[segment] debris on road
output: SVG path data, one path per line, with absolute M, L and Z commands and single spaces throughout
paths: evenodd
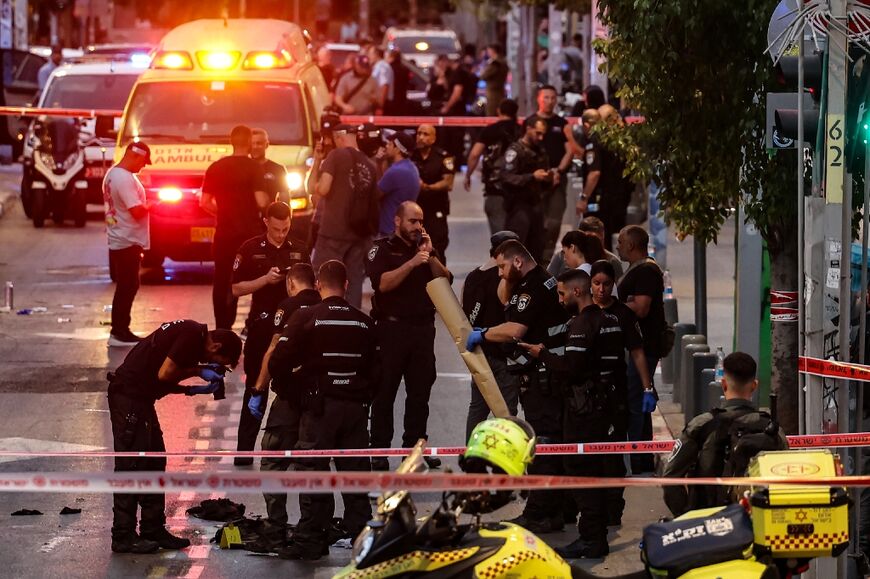
M 23 516 L 44 515 L 41 511 L 29 509 L 21 509 L 12 513 L 11 512 L 11 516 Z
M 65 515 L 80 514 L 83 510 L 79 508 L 71 508 L 66 506 L 60 511 L 59 515 Z

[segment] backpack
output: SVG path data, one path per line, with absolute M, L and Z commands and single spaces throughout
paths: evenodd
M 503 131 L 496 143 L 487 146 L 484 151 L 482 158 L 482 173 L 484 185 L 497 187 L 496 170 L 495 172 L 496 164 L 504 155 L 507 149 L 518 138 L 516 130 L 512 135 L 510 131 Z
M 361 237 L 369 237 L 376 233 L 378 229 L 379 213 L 376 183 L 376 172 L 372 164 L 364 154 L 357 150 L 352 150 L 353 165 L 348 176 L 351 186 L 351 197 L 348 207 L 348 225 L 352 232 Z
M 715 472 L 698 474 L 726 477 L 745 477 L 750 460 L 760 452 L 767 451 L 788 450 L 788 443 L 780 434 L 779 426 L 769 413 L 749 407 L 740 408 L 715 408 L 711 411 L 713 418 L 704 430 L 703 447 L 707 449 L 710 441 L 715 454 L 712 463 Z M 736 501 L 735 487 L 718 486 L 712 488 L 713 493 L 708 495 L 716 505 L 727 504 Z M 718 471 L 718 465 L 722 465 L 722 471 Z

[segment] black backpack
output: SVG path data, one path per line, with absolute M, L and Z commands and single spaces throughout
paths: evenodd
M 506 129 L 502 133 L 496 143 L 487 146 L 484 151 L 482 158 L 482 173 L 484 185 L 497 187 L 496 170 L 496 164 L 504 155 L 508 147 L 519 138 L 519 130 L 510 131 Z
M 762 451 L 788 450 L 788 444 L 784 436 L 780 436 L 780 428 L 775 419 L 767 412 L 748 407 L 738 408 L 716 408 L 712 410 L 713 420 L 708 423 L 703 440 L 706 448 L 710 437 L 715 437 L 712 441 L 716 454 L 712 464 L 723 466 L 721 472 L 699 473 L 701 475 L 709 474 L 723 477 L 744 477 L 751 459 Z M 718 486 L 712 488 L 714 504 L 718 505 L 731 503 L 737 499 L 734 487 Z
M 348 208 L 348 226 L 355 234 L 361 237 L 368 237 L 376 233 L 378 229 L 379 212 L 377 190 L 376 184 L 377 180 L 376 171 L 371 162 L 363 153 L 357 150 L 352 150 L 353 164 L 348 176 L 351 186 L 351 198 Z

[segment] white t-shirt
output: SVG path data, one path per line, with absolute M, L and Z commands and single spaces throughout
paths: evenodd
M 118 166 L 114 166 L 107 172 L 102 185 L 107 230 L 108 244 L 110 250 L 116 250 L 125 249 L 137 244 L 147 250 L 150 246 L 149 223 L 149 218 L 138 220 L 131 215 L 129 209 L 136 206 L 144 206 L 146 202 L 146 194 L 143 186 L 135 174 Z
M 582 271 L 591 276 L 591 270 L 592 266 L 588 263 L 584 263 L 576 268 Z M 612 296 L 618 298 L 617 285 L 615 282 L 612 289 Z
M 372 68 L 372 77 L 376 80 L 378 87 L 388 86 L 387 97 L 387 101 L 392 101 L 394 97 L 394 73 L 390 65 L 384 59 L 380 59 Z

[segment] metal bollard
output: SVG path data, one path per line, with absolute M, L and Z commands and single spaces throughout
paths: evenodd
M 686 379 L 683 371 L 684 365 L 683 359 L 686 347 L 691 344 L 706 344 L 706 337 L 700 334 L 686 334 L 681 337 L 679 353 L 674 360 L 674 371 L 675 375 L 674 386 L 674 402 L 682 403 L 686 387 Z
M 716 354 L 712 352 L 693 353 L 692 366 L 692 381 L 691 386 L 687 391 L 687 402 L 684 408 L 687 422 L 702 411 L 707 409 L 704 390 L 707 383 L 703 381 L 703 371 L 710 369 L 714 369 L 716 364 Z
M 674 325 L 675 337 L 675 344 L 674 349 L 670 356 L 666 358 L 662 366 L 662 378 L 664 382 L 674 384 L 674 390 L 679 379 L 682 346 L 682 336 L 695 334 L 696 332 L 694 324 L 683 323 L 679 323 Z
M 693 355 L 698 352 L 709 352 L 710 348 L 706 343 L 688 343 L 684 348 L 681 362 L 680 401 L 684 414 L 692 411 L 694 398 L 692 391 L 694 387 Z
M 670 354 L 660 361 L 661 367 L 661 375 L 663 383 L 674 384 L 674 367 L 673 360 L 678 357 L 677 353 L 679 350 L 681 335 L 677 333 L 676 328 L 678 324 L 678 315 L 677 300 L 674 298 L 664 300 L 664 306 L 665 318 L 668 323 L 674 326 L 675 330 L 675 337 L 674 346 Z
M 721 406 L 721 400 L 723 393 L 720 383 L 715 380 L 715 370 L 709 373 L 705 370 L 701 380 L 709 380 L 706 382 L 701 382 L 707 384 L 705 388 L 706 400 L 706 405 L 702 410 L 709 410 Z

